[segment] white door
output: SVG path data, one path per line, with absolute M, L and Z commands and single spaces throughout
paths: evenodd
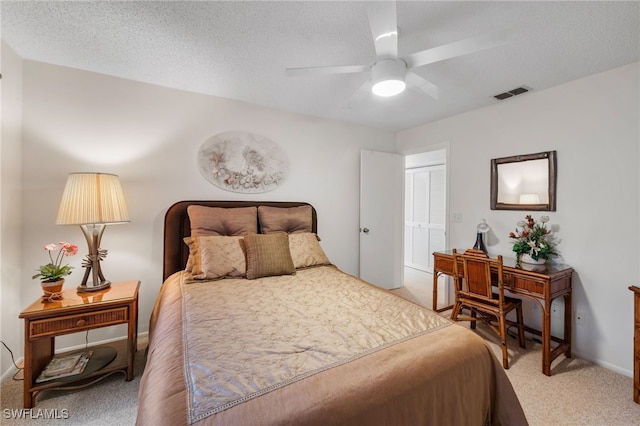
M 429 255 L 428 248 L 428 219 L 429 171 L 425 168 L 405 170 L 405 223 L 404 252 L 405 266 L 427 272 L 428 270 Z
M 427 246 L 428 271 L 433 273 L 433 258 L 432 253 L 435 251 L 444 251 L 446 247 L 445 233 L 446 229 L 446 168 L 444 165 L 428 167 L 429 171 L 429 187 L 428 210 L 428 221 L 427 225 L 428 233 L 428 248 Z
M 361 154 L 360 197 L 360 278 L 371 283 L 387 289 L 402 287 L 402 267 L 403 189 L 404 163 L 402 155 L 362 150 Z
M 445 165 L 438 165 L 405 170 L 405 238 L 404 243 L 405 265 L 417 269 L 427 272 L 433 272 L 433 252 L 445 250 L 445 232 L 446 172 Z

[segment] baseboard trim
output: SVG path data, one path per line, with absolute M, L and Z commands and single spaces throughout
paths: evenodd
M 0 384 L 3 384 L 14 376 L 18 371 L 18 370 L 15 365 L 11 365 L 9 369 L 3 373 L 0 380 Z M 16 361 L 17 365 L 22 365 L 23 359 L 22 357 L 17 360 Z
M 599 366 L 607 369 L 627 377 L 633 378 L 633 371 L 621 367 L 601 360 L 594 359 L 585 354 L 579 352 L 572 349 L 572 356 L 574 356 L 586 360 L 595 364 Z

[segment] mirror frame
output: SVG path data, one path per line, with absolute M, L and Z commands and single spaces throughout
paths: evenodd
M 533 154 L 521 155 L 492 159 L 491 162 L 491 186 L 490 190 L 491 206 L 491 210 L 521 210 L 544 211 L 556 211 L 557 164 L 556 151 L 548 151 Z M 500 203 L 497 201 L 499 180 L 498 171 L 498 165 L 502 164 L 523 162 L 535 160 L 548 159 L 548 204 L 522 204 Z

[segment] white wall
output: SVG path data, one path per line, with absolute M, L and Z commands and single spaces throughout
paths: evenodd
M 20 297 L 22 286 L 22 276 L 20 267 L 21 227 L 21 133 L 22 99 L 22 70 L 23 62 L 9 46 L 2 42 L 1 47 L 1 66 L 2 80 L 0 80 L 1 119 L 0 166 L 0 307 L 0 327 L 1 339 L 18 355 L 22 353 L 22 330 L 17 326 L 20 309 Z M 12 365 L 10 355 L 3 346 L 0 350 L 0 372 L 7 372 Z
M 393 152 L 396 137 L 391 133 L 292 114 L 235 101 L 155 86 L 78 70 L 29 61 L 24 61 L 23 170 L 23 276 L 30 278 L 32 272 L 45 258 L 41 248 L 43 244 L 62 240 L 84 245 L 80 229 L 73 226 L 58 226 L 54 223 L 67 174 L 76 171 L 97 171 L 114 173 L 120 176 L 130 211 L 131 223 L 107 227 L 101 244 L 110 252 L 102 265 L 106 279 L 115 280 L 141 279 L 139 330 L 147 331 L 149 316 L 162 280 L 162 238 L 164 213 L 176 201 L 197 199 L 240 200 L 308 201 L 317 208 L 319 234 L 328 257 L 346 272 L 358 274 L 358 241 L 359 151 L 363 149 Z M 233 130 L 252 132 L 265 136 L 279 144 L 290 158 L 289 178 L 276 190 L 262 194 L 246 195 L 224 191 L 212 185 L 201 176 L 196 165 L 196 154 L 201 144 L 212 135 Z M 38 283 L 25 277 L 21 300 L 23 308 L 41 294 Z M 66 286 L 75 286 L 82 276 L 81 255 L 69 259 L 76 270 L 67 280 Z M 97 330 L 90 332 L 90 341 L 116 337 L 124 332 L 117 329 L 109 331 Z M 59 339 L 59 347 L 85 342 L 76 335 L 73 339 Z
M 474 243 L 475 227 L 480 218 L 485 218 L 491 227 L 488 242 L 489 252 L 506 255 L 512 253 L 508 233 L 527 212 L 491 211 L 489 206 L 490 160 L 494 158 L 552 150 L 557 150 L 558 163 L 557 211 L 549 213 L 563 261 L 576 269 L 573 278 L 574 354 L 629 375 L 632 370 L 632 295 L 627 286 L 640 284 L 639 218 L 640 208 L 639 64 L 635 63 L 545 90 L 522 95 L 485 108 L 401 132 L 397 136 L 398 152 L 414 152 L 421 147 L 450 142 L 450 214 L 462 213 L 463 223 L 450 223 L 450 248 L 467 248 Z M 578 310 L 586 315 L 586 325 L 575 326 L 575 314 Z

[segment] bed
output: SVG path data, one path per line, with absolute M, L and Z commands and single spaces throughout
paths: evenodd
M 139 388 L 137 425 L 527 425 L 523 410 L 503 369 L 486 343 L 474 333 L 420 306 L 354 277 L 333 266 L 318 243 L 316 210 L 308 203 L 276 202 L 180 201 L 169 208 L 165 216 L 163 282 L 151 317 L 147 361 Z

